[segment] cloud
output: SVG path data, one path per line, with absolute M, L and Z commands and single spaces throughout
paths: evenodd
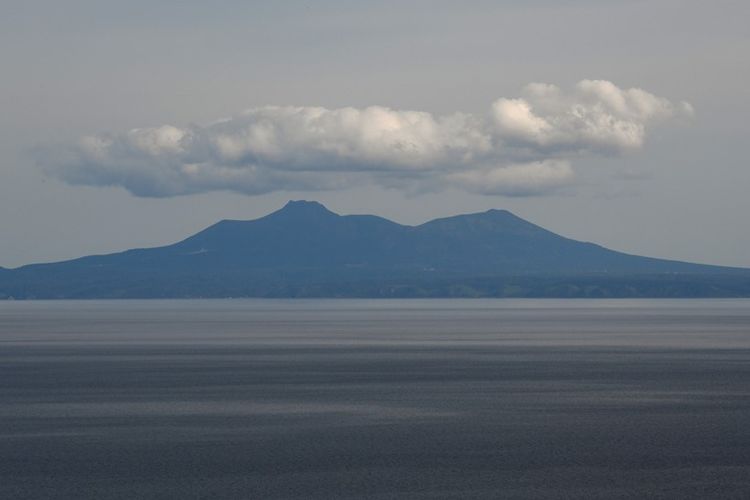
M 687 102 L 677 105 L 638 88 L 622 89 L 607 81 L 582 80 L 568 93 L 554 85 L 534 83 L 526 86 L 521 97 L 496 99 L 487 115 L 456 113 L 444 115 L 380 107 L 326 109 L 322 107 L 268 106 L 250 109 L 230 118 L 205 125 L 144 127 L 120 133 L 85 136 L 75 143 L 46 149 L 40 160 L 48 173 L 72 184 L 123 187 L 137 196 L 164 197 L 224 189 L 252 195 L 281 190 L 336 190 L 366 183 L 411 190 L 452 187 L 489 195 L 540 195 L 552 192 L 572 182 L 573 176 L 571 161 L 581 156 L 623 154 L 642 148 L 649 125 L 681 115 L 692 115 L 692 108 Z
M 493 116 L 498 135 L 506 138 L 510 143 L 549 153 L 558 152 L 585 152 L 609 154 L 617 154 L 639 149 L 644 145 L 647 124 L 682 115 L 693 115 L 692 107 L 687 102 L 676 106 L 666 99 L 656 96 L 638 88 L 620 89 L 609 81 L 597 80 L 583 80 L 576 85 L 571 93 L 565 94 L 557 86 L 546 84 L 529 84 L 524 90 L 525 97 L 514 99 L 499 98 L 492 106 Z

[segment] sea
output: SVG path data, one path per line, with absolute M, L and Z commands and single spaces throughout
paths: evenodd
M 0 301 L 0 499 L 433 499 L 646 499 L 750 499 L 750 300 L 441 300 L 223 300 Z

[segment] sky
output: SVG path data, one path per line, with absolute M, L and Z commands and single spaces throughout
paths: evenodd
M 0 3 L 0 266 L 7 267 L 173 243 L 221 219 L 254 219 L 279 208 L 289 199 L 318 200 L 337 213 L 374 213 L 408 225 L 435 218 L 499 207 L 563 235 L 635 254 L 707 263 L 750 267 L 750 170 L 746 157 L 750 85 L 750 3 L 743 1 L 436 1 L 144 1 L 5 1 Z

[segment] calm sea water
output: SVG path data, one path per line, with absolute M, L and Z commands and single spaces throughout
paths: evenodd
M 619 301 L 495 300 L 318 300 L 286 301 L 217 300 L 203 301 L 0 302 L 0 498 L 298 498 L 303 499 L 374 498 L 750 498 L 750 300 Z

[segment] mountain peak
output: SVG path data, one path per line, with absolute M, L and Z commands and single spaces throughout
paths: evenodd
M 489 214 L 493 214 L 510 215 L 515 216 L 510 211 L 503 209 L 494 209 L 494 208 L 486 211 L 485 213 Z
M 300 216 L 336 216 L 338 215 L 329 210 L 322 204 L 316 201 L 300 200 L 291 200 L 286 203 L 286 205 L 271 215 Z
M 328 209 L 322 204 L 316 201 L 306 200 L 289 200 L 281 210 L 319 210 L 328 211 Z

